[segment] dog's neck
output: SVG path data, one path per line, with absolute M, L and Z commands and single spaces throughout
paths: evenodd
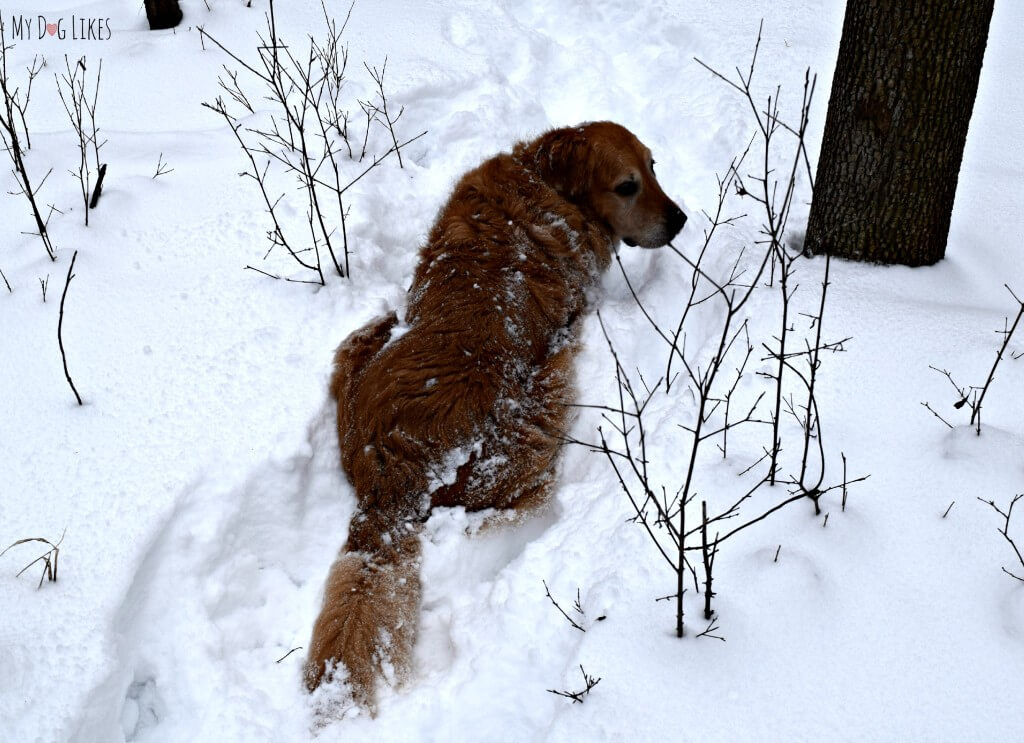
M 579 190 L 586 174 L 580 172 L 586 160 L 586 151 L 589 145 L 582 133 L 572 129 L 557 129 L 548 132 L 535 140 L 517 145 L 512 154 L 521 163 L 524 168 L 534 174 L 565 198 L 577 205 L 583 195 Z
M 591 145 L 581 126 L 551 130 L 533 141 L 517 144 L 512 153 L 513 158 L 526 170 L 551 188 L 581 211 L 587 222 L 599 228 L 607 237 L 610 254 L 619 241 L 611 227 L 593 209 L 588 203 L 589 193 L 585 185 L 592 180 L 593 174 L 586 171 L 589 161 L 588 152 Z

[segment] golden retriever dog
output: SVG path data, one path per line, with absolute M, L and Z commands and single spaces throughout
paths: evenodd
M 678 233 L 687 218 L 656 182 L 651 152 L 628 130 L 609 121 L 553 130 L 487 161 L 461 178 L 429 234 L 410 288 L 404 323 L 393 313 L 353 333 L 337 350 L 330 390 L 336 404 L 341 463 L 355 490 L 358 504 L 345 545 L 327 577 L 323 605 L 313 629 L 304 677 L 311 692 L 335 666 L 343 667 L 355 702 L 372 710 L 378 678 L 399 681 L 408 675 L 420 605 L 420 531 L 432 508 L 462 506 L 468 510 L 529 508 L 543 503 L 553 488 L 556 461 L 572 398 L 573 360 L 587 293 L 607 267 L 619 241 L 648 248 L 663 246 Z

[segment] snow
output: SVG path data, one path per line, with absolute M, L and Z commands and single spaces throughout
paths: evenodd
M 14 292 L 0 286 L 0 548 L 24 537 L 63 538 L 59 580 L 36 589 L 37 569 L 14 576 L 37 552 L 25 545 L 0 556 L 0 716 L 5 741 L 234 741 L 1021 740 L 1024 724 L 1018 689 L 1024 654 L 1024 587 L 999 570 L 1014 559 L 996 514 L 975 496 L 1004 505 L 1024 488 L 1022 362 L 1004 361 L 988 396 L 982 435 L 974 435 L 935 364 L 965 384 L 984 381 L 1012 303 L 1002 284 L 1024 291 L 1021 263 L 1024 92 L 1018 84 L 1024 5 L 997 2 L 961 176 L 946 260 L 926 270 L 833 263 L 825 335 L 852 338 L 845 353 L 824 358 L 820 397 L 832 473 L 840 450 L 867 481 L 851 488 L 845 512 L 831 499 L 827 526 L 804 504 L 789 507 L 724 546 L 715 570 L 720 641 L 701 637 L 696 596 L 688 603 L 689 636 L 676 640 L 667 596 L 675 586 L 602 458 L 577 446 L 565 449 L 555 504 L 524 523 L 504 528 L 457 509 L 434 512 L 423 539 L 423 603 L 415 677 L 402 689 L 383 691 L 376 719 L 339 705 L 341 689 L 306 695 L 300 677 L 306 645 L 328 567 L 343 542 L 355 499 L 340 469 L 327 384 L 335 345 L 371 318 L 403 307 L 418 247 L 456 178 L 481 160 L 551 126 L 608 118 L 629 125 L 654 152 L 661 183 L 692 218 L 676 244 L 692 256 L 715 195 L 715 176 L 748 141 L 753 128 L 745 102 L 692 61 L 693 55 L 724 69 L 745 65 L 762 15 L 765 28 L 756 79 L 764 96 L 783 84 L 783 110 L 796 111 L 805 67 L 819 74 L 808 149 L 817 152 L 843 16 L 841 0 L 713 3 L 576 2 L 357 3 L 348 29 L 353 93 L 370 94 L 360 63 L 388 64 L 389 90 L 404 112 L 400 132 L 430 131 L 408 149 L 404 170 L 388 160 L 353 189 L 351 221 L 353 279 L 318 288 L 268 279 L 242 266 L 294 271 L 284 255 L 264 263 L 266 218 L 229 131 L 201 102 L 214 97 L 223 54 L 201 48 L 196 23 L 235 50 L 253 48 L 265 1 L 189 0 L 178 32 L 148 32 L 140 2 L 63 0 L 3 8 L 4 14 L 110 18 L 110 41 L 22 40 L 12 52 L 12 76 L 38 52 L 49 59 L 29 107 L 32 173 L 54 169 L 41 194 L 65 211 L 50 221 L 59 261 L 48 261 L 19 198 L 0 197 L 0 265 Z M 76 182 L 65 173 L 76 151 L 51 75 L 66 54 L 104 60 L 98 113 L 109 171 L 99 207 L 83 227 Z M 599 292 L 601 316 L 626 367 L 657 375 L 666 358 L 614 265 Z M 658 320 L 672 321 L 691 273 L 669 252 L 620 248 L 635 290 Z M 582 403 L 605 404 L 615 398 L 614 369 L 595 317 L 590 315 L 577 368 Z M 666 482 L 678 482 L 683 438 L 676 424 L 691 410 L 678 396 L 652 407 L 652 465 Z M 729 462 L 703 459 L 697 475 L 708 497 L 726 497 L 757 443 L 739 436 Z M 74 250 L 79 250 L 62 330 L 70 370 L 87 404 L 79 409 L 63 379 L 55 332 L 60 295 Z M 278 12 L 284 37 L 297 42 L 323 28 L 318 2 Z M 757 225 L 725 235 L 712 258 L 716 268 L 729 266 Z M 688 335 L 688 349 L 710 355 L 715 318 L 709 311 Z M 548 602 L 542 580 L 568 612 L 579 588 L 585 633 L 573 629 Z M 546 691 L 581 688 L 580 665 L 602 680 L 580 705 Z M 764 292 L 750 306 L 757 332 L 768 333 L 774 298 Z M 802 265 L 800 301 L 813 303 L 823 263 Z M 600 414 L 583 408 L 572 434 L 593 439 Z M 924 400 L 959 426 L 949 430 L 919 405 Z M 160 153 L 174 172 L 152 179 Z M 50 276 L 45 304 L 37 281 Z

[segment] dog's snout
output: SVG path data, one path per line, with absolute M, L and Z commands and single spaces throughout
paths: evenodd
M 682 211 L 677 205 L 673 204 L 667 209 L 666 218 L 666 223 L 669 233 L 673 238 L 682 229 L 687 219 L 686 215 Z

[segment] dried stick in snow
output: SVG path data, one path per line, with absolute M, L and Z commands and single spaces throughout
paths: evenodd
M 82 399 L 75 386 L 68 369 L 67 360 L 62 337 L 62 328 L 67 291 L 71 281 L 74 277 L 73 271 L 77 253 L 77 249 L 73 256 L 70 264 L 64 289 L 61 297 L 58 327 L 58 341 L 63 363 L 64 372 L 68 383 L 72 390 L 75 396 L 79 406 L 83 405 Z
M 58 578 L 58 562 L 61 544 L 66 533 L 66 528 L 58 541 L 54 543 L 47 539 L 38 537 L 21 539 L 16 541 L 0 552 L 0 556 L 17 546 L 28 543 L 39 542 L 48 545 L 50 549 L 23 567 L 16 575 L 17 578 L 39 561 L 43 563 L 43 569 L 37 589 L 41 588 L 44 581 L 56 582 Z
M 1001 516 L 1004 518 L 1004 523 L 1002 528 L 998 530 L 1003 537 L 1012 548 L 1022 568 L 1024 568 L 1024 557 L 1015 542 L 1009 535 L 1009 531 L 1014 507 L 1018 501 L 1024 498 L 1024 492 L 1014 496 L 1005 512 L 995 504 L 993 500 L 985 500 L 979 497 L 978 500 L 987 504 Z M 1004 566 L 1002 568 L 1003 572 L 1019 581 L 1024 582 L 1024 578 L 1019 575 L 1012 572 Z

